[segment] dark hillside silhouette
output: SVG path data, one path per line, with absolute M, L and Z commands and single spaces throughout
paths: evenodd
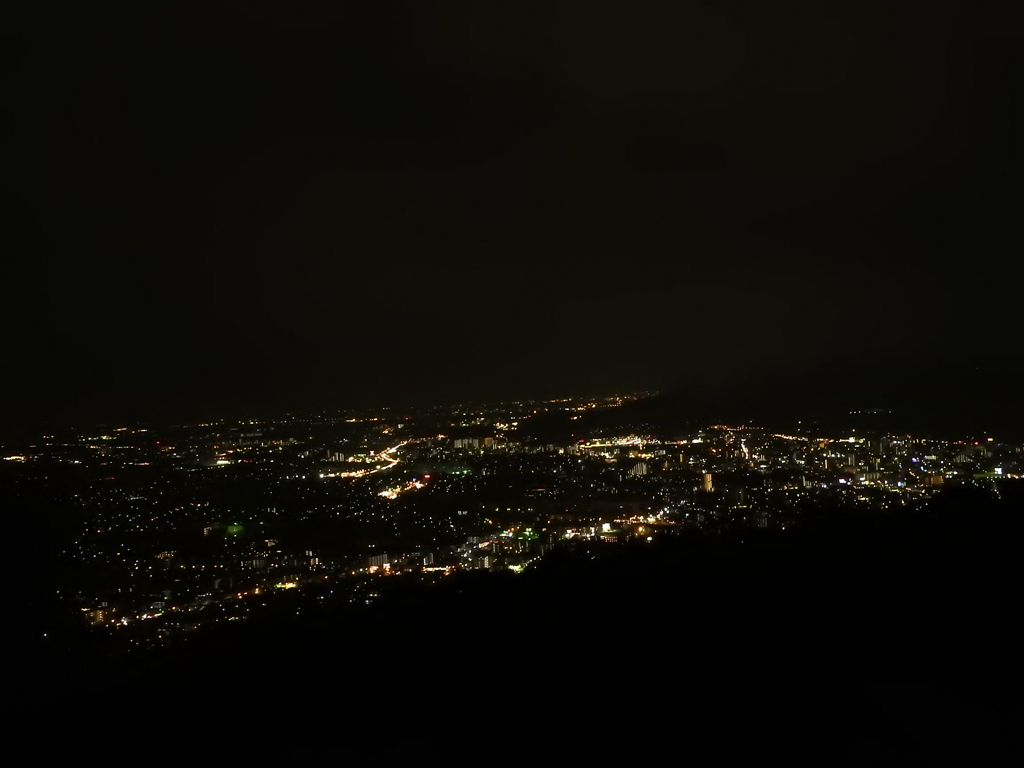
M 954 356 L 936 358 L 909 371 L 906 361 L 868 356 L 842 360 L 814 369 L 796 366 L 798 372 L 788 376 L 752 373 L 723 386 L 706 384 L 698 369 L 692 379 L 659 395 L 591 416 L 593 425 L 649 427 L 656 424 L 659 430 L 683 430 L 710 423 L 762 425 L 769 428 L 792 429 L 801 421 L 804 428 L 855 429 L 859 432 L 904 433 L 942 437 L 988 434 L 1011 440 L 1024 440 L 1024 407 L 1018 395 L 1024 369 L 1016 359 L 976 359 Z
M 141 702 L 162 718 L 217 717 L 248 701 L 325 702 L 314 714 L 330 718 L 337 738 L 356 743 L 399 726 L 406 733 L 464 736 L 514 728 L 580 735 L 584 744 L 629 754 L 637 747 L 631 740 L 605 742 L 607 728 L 641 728 L 647 740 L 745 763 L 769 752 L 818 756 L 829 762 L 882 753 L 922 757 L 990 758 L 1011 747 L 1008 728 L 1020 712 L 1018 692 L 1024 684 L 1023 638 L 1016 613 L 1023 577 L 1018 550 L 1024 529 L 1024 495 L 1019 484 L 1006 483 L 997 493 L 970 487 L 949 488 L 923 513 L 846 515 L 822 514 L 787 532 L 736 533 L 714 540 L 697 533 L 647 545 L 584 545 L 556 550 L 525 574 L 472 572 L 454 576 L 443 587 L 426 589 L 402 579 L 389 599 L 369 609 L 287 616 L 232 625 L 116 673 L 102 663 L 82 676 L 104 679 L 103 686 L 86 682 L 68 707 L 99 699 L 127 712 Z M 164 681 L 154 695 L 152 676 Z

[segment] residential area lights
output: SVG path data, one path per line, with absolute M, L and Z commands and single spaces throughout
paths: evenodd
M 66 488 L 76 526 L 60 556 L 104 575 L 97 584 L 61 584 L 89 626 L 143 643 L 158 642 L 221 621 L 236 621 L 300 599 L 362 605 L 376 597 L 364 588 L 380 576 L 432 580 L 465 570 L 522 571 L 557 547 L 586 548 L 637 541 L 648 545 L 687 531 L 792 530 L 806 510 L 824 504 L 866 510 L 914 510 L 950 484 L 973 483 L 999 493 L 1000 485 L 1024 474 L 1024 445 L 986 437 L 940 440 L 900 434 L 796 434 L 750 426 L 710 426 L 648 435 L 646 423 L 616 429 L 599 420 L 555 441 L 530 427 L 533 413 L 548 410 L 537 402 L 352 413 L 305 418 L 178 426 L 153 441 L 126 430 L 98 445 L 93 431 L 2 446 L 3 469 L 18 483 L 52 475 L 54 489 Z M 352 482 L 322 482 L 327 478 L 351 478 Z M 392 442 L 399 431 L 409 438 Z

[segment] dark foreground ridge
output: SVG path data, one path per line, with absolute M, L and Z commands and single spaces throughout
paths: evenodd
M 987 762 L 1019 747 L 1013 739 L 1024 672 L 1019 612 L 1024 493 L 1008 484 L 999 497 L 973 488 L 950 489 L 937 496 L 927 513 L 820 517 L 795 530 L 712 538 L 697 534 L 644 546 L 588 543 L 557 550 L 524 574 L 473 572 L 454 577 L 442 587 L 424 590 L 410 577 L 370 611 L 317 613 L 226 626 L 180 648 L 129 663 L 79 656 L 69 684 L 66 658 L 48 658 L 46 679 L 34 682 L 47 712 L 65 713 L 77 723 L 156 723 L 173 729 L 244 718 L 254 724 L 285 716 L 329 724 L 325 733 L 311 726 L 299 741 L 308 746 L 323 738 L 355 747 L 485 743 L 515 736 L 560 748 L 631 754 L 664 749 L 744 764 L 771 754 L 798 755 L 829 761 L 948 757 Z

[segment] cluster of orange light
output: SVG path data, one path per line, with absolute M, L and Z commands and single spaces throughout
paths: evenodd
M 396 498 L 399 494 L 410 490 L 423 488 L 425 485 L 417 480 L 413 480 L 403 485 L 393 487 L 380 492 L 378 495 L 390 499 Z

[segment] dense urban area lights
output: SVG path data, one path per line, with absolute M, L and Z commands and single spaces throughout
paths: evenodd
M 77 581 L 61 588 L 75 597 L 72 609 L 97 631 L 112 633 L 140 646 L 163 643 L 209 625 L 256 615 L 286 593 L 311 594 L 319 604 L 374 602 L 374 580 L 416 574 L 425 579 L 443 579 L 457 571 L 479 569 L 520 572 L 558 546 L 634 541 L 650 543 L 686 530 L 785 529 L 822 502 L 854 509 L 913 510 L 951 481 L 993 483 L 1024 473 L 1023 447 L 989 438 L 954 441 L 899 435 L 820 434 L 800 427 L 783 434 L 748 425 L 712 425 L 683 434 L 641 434 L 634 429 L 545 437 L 531 429 L 536 418 L 555 413 L 569 416 L 616 407 L 632 398 L 619 397 L 520 402 L 394 412 L 390 409 L 269 420 L 181 425 L 158 433 L 126 424 L 100 433 L 47 435 L 4 456 L 16 482 L 30 483 L 41 477 L 76 510 L 77 531 L 63 555 Z

